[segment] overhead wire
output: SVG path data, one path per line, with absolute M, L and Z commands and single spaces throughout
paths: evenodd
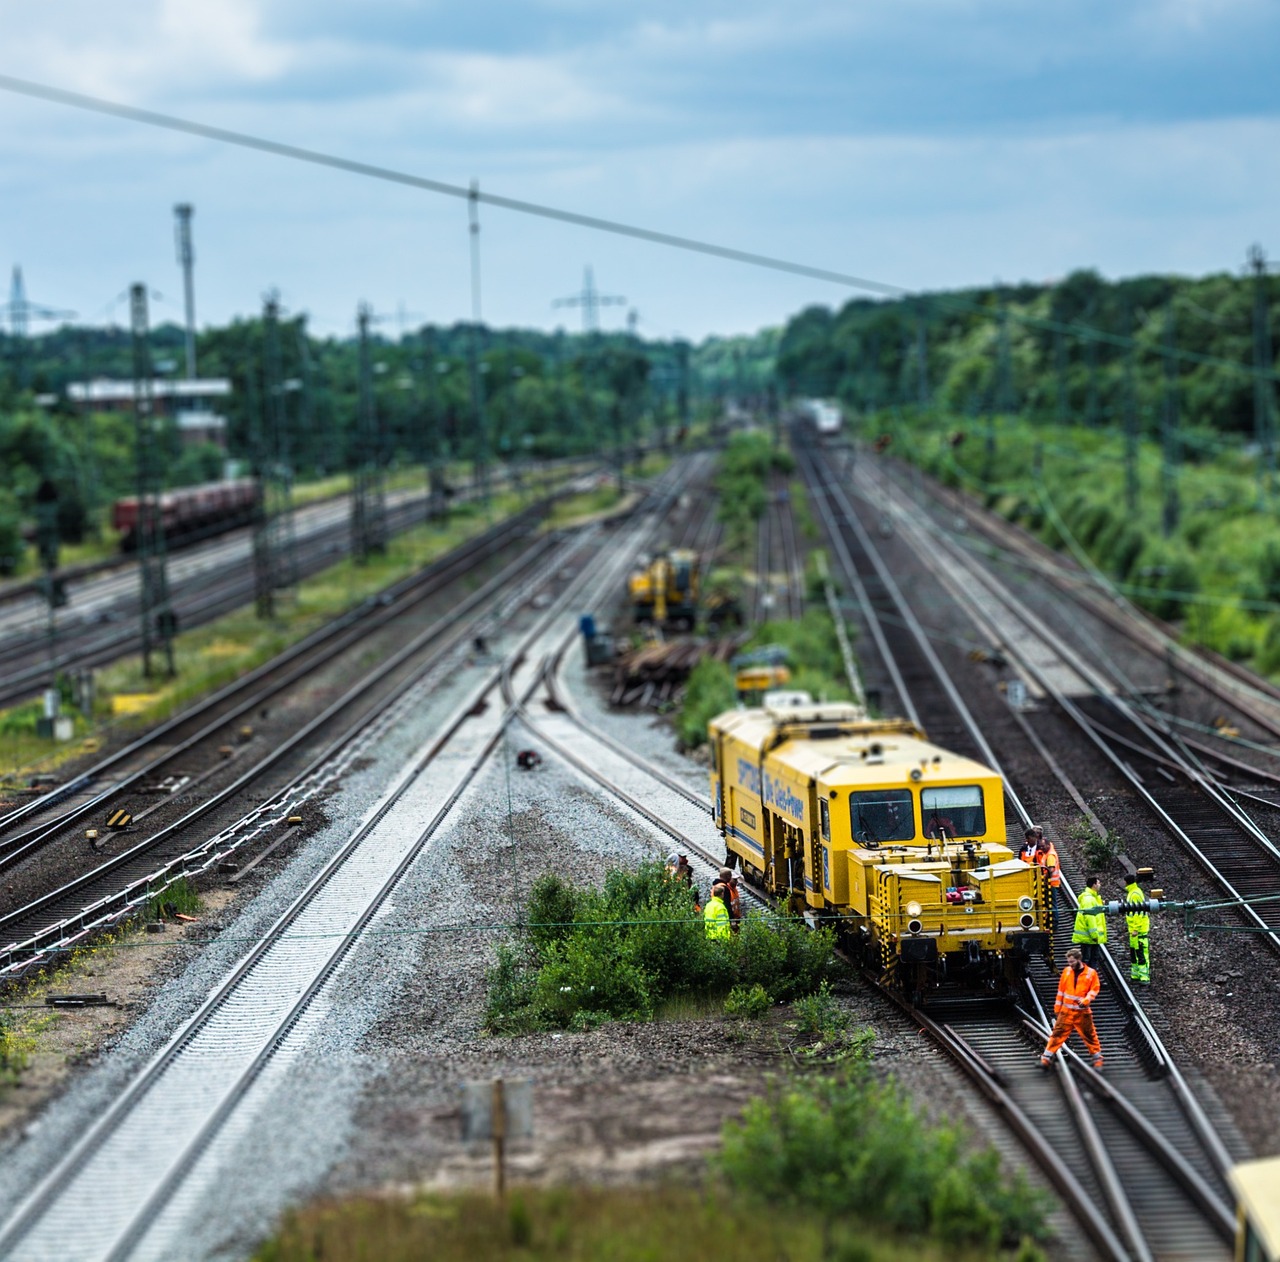
M 800 277 L 823 281 L 887 298 L 918 297 L 929 304 L 968 314 L 990 314 L 986 304 L 952 294 L 919 295 L 900 285 L 760 253 L 481 190 L 478 185 L 460 185 L 209 124 L 0 73 L 0 90 L 32 98 L 358 175 L 492 207 Z M 1007 318 L 1023 326 L 1127 348 L 1131 345 L 1177 361 L 1221 367 L 1253 377 L 1280 383 L 1280 373 L 1217 356 L 1181 349 L 1161 348 L 1147 342 L 1074 323 L 1009 311 Z

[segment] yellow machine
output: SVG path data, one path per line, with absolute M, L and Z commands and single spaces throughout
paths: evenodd
M 734 673 L 735 689 L 738 700 L 746 705 L 759 705 L 767 692 L 781 690 L 790 682 L 791 674 L 788 664 L 788 650 L 782 646 L 766 646 L 736 656 L 730 661 Z
M 1238 1163 L 1231 1171 L 1230 1181 L 1237 1198 L 1237 1232 L 1235 1262 L 1280 1262 L 1280 1156 Z
M 636 622 L 652 622 L 659 625 L 682 624 L 692 627 L 696 620 L 699 589 L 699 566 L 697 554 L 689 549 L 673 549 L 658 556 L 632 573 L 627 584 Z
M 997 772 L 929 743 L 919 729 L 906 720 L 873 720 L 853 704 L 816 704 L 804 693 L 766 694 L 764 707 L 725 712 L 709 723 L 714 816 L 726 840 L 730 863 L 736 856 L 748 875 L 811 922 L 831 925 L 854 954 L 919 1001 L 942 989 L 1002 995 L 1023 976 L 1031 955 L 1051 955 L 1050 896 L 1045 869 L 1019 860 L 1006 843 L 1003 783 Z

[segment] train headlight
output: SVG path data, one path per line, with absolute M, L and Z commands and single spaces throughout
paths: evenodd
M 909 917 L 919 917 L 922 913 L 922 905 L 917 901 L 912 900 L 907 903 L 905 908 L 906 912 Z
M 1018 907 L 1021 911 L 1028 912 L 1032 910 L 1034 906 L 1034 900 L 1028 896 L 1024 896 L 1019 899 Z
M 1023 914 L 1020 919 L 1021 926 L 1025 929 L 1030 929 L 1034 923 L 1034 917 L 1029 914 Z
M 919 934 L 922 929 L 922 922 L 917 919 L 911 919 L 908 923 L 907 927 L 909 932 L 913 934 Z

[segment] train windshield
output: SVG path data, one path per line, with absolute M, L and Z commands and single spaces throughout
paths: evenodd
M 926 835 L 933 838 L 977 837 L 983 835 L 986 829 L 981 786 L 949 786 L 940 788 L 926 788 L 921 791 L 922 816 Z
M 874 846 L 886 842 L 913 840 L 916 834 L 912 794 L 909 789 L 885 789 L 850 793 L 851 824 L 853 838 L 858 844 Z

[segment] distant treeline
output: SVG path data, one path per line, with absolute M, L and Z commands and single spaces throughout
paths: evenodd
M 720 407 L 720 396 L 761 389 L 773 370 L 749 340 L 712 339 L 697 348 L 678 341 L 647 341 L 622 333 L 577 334 L 483 329 L 457 324 L 392 335 L 379 326 L 369 337 L 369 377 L 383 462 L 472 461 L 483 453 L 493 462 L 598 453 L 672 436 L 701 409 Z M 133 342 L 128 329 L 70 326 L 22 340 L 0 333 L 0 568 L 11 557 L 21 522 L 31 519 L 36 488 L 47 479 L 57 487 L 61 538 L 72 543 L 98 524 L 105 504 L 132 491 L 135 481 L 133 418 L 127 413 L 99 413 L 86 422 L 67 400 L 69 384 L 98 378 L 133 379 Z M 202 331 L 197 338 L 197 371 L 202 378 L 230 378 L 232 394 L 217 405 L 228 421 L 227 455 L 251 472 L 282 453 L 294 479 L 311 479 L 343 471 L 369 454 L 359 439 L 360 353 L 358 338 L 313 337 L 304 318 L 281 319 L 276 326 L 275 349 L 268 352 L 266 321 L 257 317 Z M 181 486 L 221 476 L 225 455 L 215 446 L 184 447 L 172 422 L 162 430 L 166 485 Z M 151 330 L 147 347 L 156 378 L 181 377 L 185 364 L 183 329 L 166 323 Z M 272 382 L 278 382 L 285 441 L 267 443 L 264 428 Z M 475 381 L 479 382 L 484 427 L 477 417 Z
M 856 410 L 925 403 L 961 414 L 1014 413 L 1066 422 L 1120 424 L 1129 405 L 1125 373 L 1133 371 L 1132 406 L 1138 426 L 1151 430 L 1159 421 L 1170 376 L 1176 385 L 1180 423 L 1251 436 L 1255 426 L 1254 344 L 1257 301 L 1272 333 L 1280 320 L 1280 283 L 1265 274 L 1261 282 L 1242 268 L 1241 275 L 1219 274 L 1196 279 L 1154 275 L 1109 282 L 1093 271 L 1076 271 L 1057 284 L 996 286 L 881 300 L 856 298 L 837 311 L 813 306 L 791 320 L 783 332 L 777 354 L 777 372 L 785 392 L 839 398 Z M 1264 341 L 1268 365 L 1275 371 L 1274 337 Z

